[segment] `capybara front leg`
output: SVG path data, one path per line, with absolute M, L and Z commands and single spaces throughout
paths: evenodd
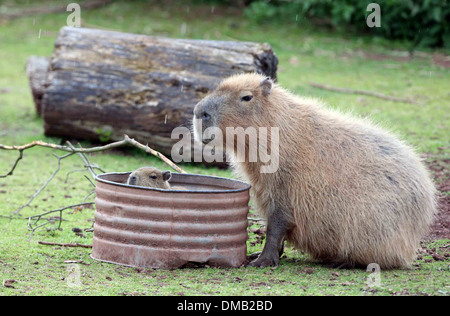
M 268 219 L 268 223 L 266 237 L 266 241 L 262 252 L 257 259 L 254 260 L 249 263 L 248 266 L 253 267 L 259 267 L 278 266 L 279 258 L 283 251 L 285 237 L 288 230 L 288 224 L 283 215 L 280 211 L 274 210 L 270 215 Z

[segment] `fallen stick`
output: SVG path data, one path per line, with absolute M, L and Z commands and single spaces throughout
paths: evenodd
M 48 180 L 44 183 L 42 187 L 38 189 L 26 203 L 15 210 L 12 215 L 16 215 L 20 213 L 22 209 L 30 205 L 33 200 L 39 195 L 56 176 L 60 169 L 60 164 L 62 159 L 72 156 L 74 154 L 78 154 L 86 167 L 94 179 L 96 175 L 92 168 L 100 169 L 99 167 L 91 164 L 85 154 L 87 153 L 100 152 L 126 145 L 135 147 L 157 157 L 176 171 L 180 173 L 187 173 L 168 158 L 159 152 L 151 148 L 147 145 L 144 145 L 131 138 L 127 135 L 123 135 L 123 140 L 115 142 L 102 146 L 87 148 L 73 146 L 68 140 L 66 146 L 51 143 L 47 143 L 39 140 L 20 146 L 9 146 L 0 144 L 0 150 L 12 150 L 19 151 L 19 155 L 9 172 L 3 175 L 0 175 L 0 178 L 5 178 L 13 175 L 14 172 L 19 163 L 23 158 L 23 152 L 36 146 L 41 147 L 50 148 L 67 152 L 67 153 L 62 156 L 58 156 L 53 154 L 58 160 L 57 168 Z M 47 222 L 37 227 L 49 224 Z M 36 223 L 40 219 L 39 215 Z M 34 232 L 34 229 L 28 228 Z M 95 186 L 92 181 L 90 182 Z M 34 217 L 30 217 L 31 220 Z
M 68 206 L 55 210 L 44 212 L 44 213 L 28 217 L 28 226 L 27 224 L 28 230 L 32 232 L 31 233 L 29 240 L 31 240 L 35 230 L 48 224 L 52 222 L 52 220 L 48 220 L 44 223 L 37 226 L 35 226 L 43 217 L 44 216 L 53 213 L 58 212 L 60 213 L 59 220 L 59 225 L 57 229 L 59 229 L 61 225 L 62 219 L 62 212 L 67 209 L 77 207 L 77 208 L 89 205 L 92 205 L 96 203 L 94 202 L 84 202 L 82 203 Z M 22 207 L 20 209 L 24 207 L 22 205 Z M 30 202 L 29 200 L 28 205 Z
M 59 171 L 60 170 L 61 160 L 72 155 L 74 153 L 69 153 L 60 157 L 55 155 L 54 155 L 58 160 L 57 167 L 56 169 L 51 176 L 44 184 L 41 188 L 36 191 L 28 201 L 28 202 L 21 206 L 13 212 L 13 215 L 20 213 L 21 210 L 26 207 L 30 205 L 33 200 L 42 192 L 53 179 Z M 21 159 L 22 155 L 22 151 L 20 151 L 20 155 L 19 159 L 17 159 L 13 168 L 10 172 L 11 175 L 19 160 Z
M 68 247 L 77 247 L 88 248 L 92 248 L 92 245 L 89 245 L 77 243 L 60 243 L 50 242 L 38 241 L 38 244 L 45 245 L 55 246 Z
M 167 164 L 176 171 L 180 173 L 186 173 L 185 171 L 176 165 L 169 159 L 165 156 L 159 152 L 151 148 L 147 145 L 144 145 L 131 138 L 124 134 L 124 139 L 120 141 L 115 142 L 102 146 L 95 147 L 89 148 L 81 148 L 70 146 L 59 145 L 45 142 L 41 141 L 34 141 L 30 143 L 20 146 L 7 146 L 0 143 L 0 149 L 7 150 L 15 150 L 19 151 L 19 156 L 15 163 L 13 167 L 7 174 L 0 177 L 6 177 L 12 175 L 14 170 L 19 162 L 22 158 L 23 151 L 31 148 L 37 146 L 55 149 L 72 153 L 90 153 L 103 151 L 123 146 L 128 145 L 138 148 L 148 153 L 157 157 Z
M 401 98 L 387 95 L 375 92 L 364 90 L 357 90 L 345 88 L 341 88 L 329 86 L 317 83 L 311 82 L 310 81 L 310 86 L 321 89 L 336 92 L 350 94 L 357 94 L 370 96 L 379 98 L 395 102 L 407 103 L 417 105 L 419 105 L 419 103 L 409 99 Z

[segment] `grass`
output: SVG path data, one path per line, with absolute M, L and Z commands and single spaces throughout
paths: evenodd
M 50 150 L 35 148 L 27 152 L 13 176 L 0 180 L 0 280 L 15 280 L 14 288 L 0 286 L 0 295 L 366 295 L 449 295 L 449 261 L 435 261 L 425 254 L 411 270 L 381 271 L 381 287 L 370 288 L 366 282 L 371 273 L 361 270 L 331 270 L 310 260 L 308 256 L 288 247 L 278 269 L 241 268 L 237 269 L 189 268 L 170 271 L 132 268 L 96 262 L 90 258 L 90 249 L 47 246 L 37 244 L 38 240 L 64 243 L 73 242 L 88 244 L 92 242 L 92 233 L 84 233 L 85 238 L 76 235 L 71 228 L 88 228 L 92 226 L 93 210 L 87 209 L 71 214 L 65 213 L 61 231 L 37 230 L 30 243 L 26 217 L 79 202 L 90 192 L 91 186 L 81 173 L 73 173 L 65 183 L 67 172 L 83 167 L 77 156 L 63 160 L 60 174 L 29 208 L 22 210 L 20 218 L 7 218 L 16 208 L 24 203 L 55 169 L 56 162 Z M 278 75 L 280 84 L 297 93 L 321 98 L 332 107 L 372 119 L 405 139 L 419 151 L 443 158 L 450 158 L 450 73 L 448 68 L 440 68 L 432 63 L 432 55 L 422 53 L 419 57 L 397 61 L 405 47 L 400 43 L 391 43 L 375 38 L 357 38 L 315 30 L 307 25 L 287 24 L 281 25 L 256 25 L 246 20 L 239 9 L 215 7 L 213 14 L 210 6 L 150 4 L 142 1 L 118 1 L 106 7 L 82 13 L 82 26 L 161 36 L 222 40 L 240 40 L 270 43 L 280 60 Z M 66 23 L 67 13 L 25 17 L 0 23 L 0 144 L 22 144 L 38 139 L 59 144 L 61 139 L 43 136 L 43 122 L 35 113 L 24 68 L 29 55 L 51 55 L 58 30 Z M 132 170 L 144 164 L 166 168 L 159 160 L 130 149 L 90 155 L 91 160 L 109 172 Z M 422 101 L 423 105 L 396 103 L 364 96 L 340 94 L 311 88 L 309 81 L 342 87 L 369 90 Z M 190 165 L 183 166 L 188 172 L 233 177 L 229 171 Z M 8 172 L 17 156 L 14 152 L 0 152 L 0 175 Z M 26 7 L 26 2 L 3 1 L 0 12 Z M 439 240 L 426 245 L 443 255 L 449 240 Z M 262 243 L 250 232 L 248 253 L 261 250 Z M 75 267 L 66 261 L 78 261 Z

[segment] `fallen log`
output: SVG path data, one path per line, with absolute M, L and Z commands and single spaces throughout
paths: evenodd
M 59 33 L 50 62 L 41 106 L 45 135 L 105 141 L 118 141 L 126 134 L 140 142 L 148 145 L 166 155 L 171 155 L 172 146 L 181 139 L 189 140 L 184 136 L 174 140 L 171 136 L 173 129 L 180 126 L 190 128 L 195 104 L 217 85 L 221 79 L 233 74 L 245 72 L 259 72 L 276 79 L 277 58 L 268 44 L 254 43 L 175 39 L 162 38 L 100 30 L 65 27 Z

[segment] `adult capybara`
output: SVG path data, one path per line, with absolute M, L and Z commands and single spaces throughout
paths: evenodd
M 267 78 L 257 74 L 243 74 L 229 77 L 220 83 L 216 90 L 205 97 L 194 109 L 194 132 L 196 139 L 215 146 L 224 146 L 236 172 L 244 177 L 252 186 L 257 209 L 268 221 L 266 241 L 262 252 L 258 258 L 251 262 L 251 267 L 277 266 L 285 238 L 297 248 L 310 254 L 313 258 L 330 264 L 351 267 L 376 263 L 382 268 L 409 267 L 415 256 L 421 238 L 427 231 L 436 211 L 435 188 L 426 169 L 412 149 L 394 136 L 366 120 L 356 118 L 328 109 L 317 100 L 295 96 Z M 201 135 L 209 127 L 216 127 L 226 136 L 226 129 L 239 127 L 260 129 L 264 127 L 278 128 L 279 140 L 270 142 L 266 147 L 270 151 L 278 150 L 278 169 L 274 172 L 261 172 L 261 168 L 266 162 L 250 160 L 248 152 L 237 160 L 237 148 L 243 148 L 224 141 L 219 138 Z M 245 137 L 244 149 L 254 149 L 249 142 L 250 137 Z

